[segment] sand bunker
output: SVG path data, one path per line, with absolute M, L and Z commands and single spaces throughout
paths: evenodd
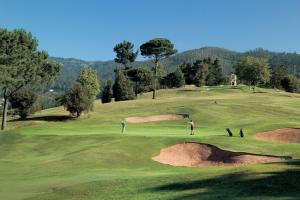
M 165 115 L 154 115 L 150 116 L 136 117 L 130 117 L 126 118 L 126 121 L 129 123 L 137 123 L 154 122 L 158 121 L 175 120 L 180 120 L 184 118 L 184 116 L 183 115 L 173 114 L 167 114 Z
M 291 159 L 291 157 L 284 157 L 265 155 L 254 154 L 248 153 L 238 152 L 234 152 L 223 150 L 215 146 L 207 144 L 193 143 L 187 143 L 183 144 L 177 144 L 170 147 L 165 148 L 161 150 L 159 155 L 151 158 L 156 161 L 164 164 L 168 164 L 174 166 L 198 167 L 205 166 L 225 166 L 245 164 L 258 163 L 275 162 L 284 160 Z
M 255 135 L 256 139 L 272 141 L 278 142 L 295 143 L 300 143 L 300 129 L 292 128 L 286 128 L 282 129 L 279 129 L 271 131 L 258 133 Z

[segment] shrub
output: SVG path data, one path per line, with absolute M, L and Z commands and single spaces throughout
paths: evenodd
M 292 93 L 296 92 L 300 92 L 300 82 L 298 78 L 296 76 L 292 75 L 289 75 L 287 76 L 281 80 L 281 85 L 283 89 L 287 92 L 291 92 Z
M 27 89 L 20 89 L 11 96 L 9 100 L 13 109 L 15 109 L 15 112 L 22 118 L 20 119 L 24 119 L 28 117 L 28 115 L 32 114 L 41 108 L 38 106 L 37 102 L 38 96 L 37 94 Z

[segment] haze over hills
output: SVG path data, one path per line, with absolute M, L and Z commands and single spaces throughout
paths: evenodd
M 167 72 L 173 71 L 173 70 L 184 62 L 188 62 L 192 63 L 197 60 L 206 58 L 210 57 L 212 59 L 219 59 L 222 69 L 222 70 L 225 75 L 231 73 L 233 70 L 233 65 L 244 56 L 252 56 L 258 58 L 263 59 L 269 62 L 271 68 L 276 65 L 286 65 L 292 73 L 300 77 L 300 54 L 295 53 L 275 52 L 268 51 L 261 48 L 245 52 L 238 52 L 223 48 L 215 47 L 202 47 L 204 48 L 195 49 L 182 52 L 176 54 L 166 59 L 162 60 L 161 65 L 165 68 Z M 52 57 L 51 59 L 56 61 L 62 64 L 63 66 L 59 75 L 53 87 L 59 90 L 66 90 L 71 86 L 78 75 L 80 71 L 83 64 L 87 64 L 96 70 L 102 81 L 103 80 L 112 79 L 114 75 L 114 69 L 121 66 L 112 60 L 110 61 L 86 61 L 78 59 L 72 58 L 68 58 Z M 152 67 L 153 63 L 150 61 L 137 61 L 132 65 L 137 66 Z

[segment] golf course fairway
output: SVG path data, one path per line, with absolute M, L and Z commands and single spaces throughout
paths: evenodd
M 84 115 L 79 119 L 69 119 L 67 111 L 60 107 L 44 110 L 24 121 L 10 120 L 6 131 L 2 132 L 0 138 L 0 200 L 61 200 L 136 199 L 188 199 L 259 200 L 280 199 L 291 200 L 300 198 L 300 143 L 286 143 L 255 139 L 256 133 L 286 128 L 300 128 L 300 95 L 267 89 L 258 88 L 256 93 L 252 93 L 246 85 L 233 88 L 226 86 L 217 87 L 187 87 L 176 89 L 160 90 L 156 100 L 151 99 L 152 93 L 143 94 L 136 100 L 103 104 L 97 100 L 94 106 L 94 111 Z M 233 166 L 178 167 L 160 163 L 151 159 L 164 148 L 186 142 L 185 141 L 210 144 L 229 151 L 278 156 L 289 156 L 293 159 L 267 163 L 246 164 Z M 196 126 L 195 135 L 189 135 L 188 118 L 141 123 L 127 123 L 126 130 L 122 135 L 120 122 L 129 117 L 160 115 L 188 114 Z M 225 128 L 230 128 L 234 135 L 229 137 Z M 242 127 L 244 134 L 244 138 L 239 137 L 239 131 Z

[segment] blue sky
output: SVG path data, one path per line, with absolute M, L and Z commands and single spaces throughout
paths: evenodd
M 178 50 L 182 51 L 207 46 L 217 46 L 239 51 L 244 51 L 260 47 L 274 51 L 300 52 L 300 0 L 101 0 L 0 0 L 0 27 L 9 29 L 24 28 L 39 39 L 39 49 L 47 50 L 51 56 L 70 57 L 88 60 L 110 60 L 114 58 L 113 48 L 116 43 L 126 40 L 132 41 L 137 49 L 143 42 L 156 37 L 165 37 L 170 39 Z

